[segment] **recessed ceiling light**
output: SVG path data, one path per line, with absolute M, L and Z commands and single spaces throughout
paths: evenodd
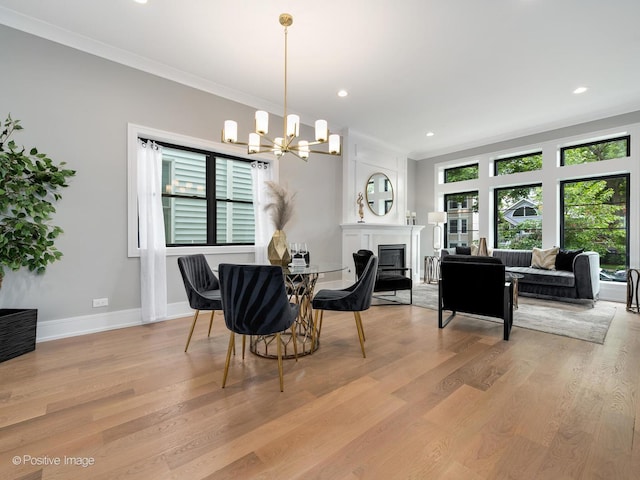
M 133 0 L 137 3 L 142 4 L 146 4 L 147 2 L 147 0 Z
M 435 135 L 434 132 L 429 131 L 429 132 L 426 133 L 427 138 L 428 137 L 431 137 Z
M 344 97 L 348 96 L 348 92 L 345 90 L 343 89 L 338 91 L 338 96 L 340 97 Z
M 581 86 L 577 88 L 572 92 L 575 94 L 580 94 L 585 92 L 589 89 L 588 88 L 584 86 Z

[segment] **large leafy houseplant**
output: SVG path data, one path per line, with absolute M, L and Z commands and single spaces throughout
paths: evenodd
M 49 264 L 61 258 L 62 254 L 53 244 L 63 229 L 49 223 L 56 210 L 54 205 L 61 197 L 59 190 L 68 186 L 67 179 L 75 175 L 75 170 L 64 168 L 65 162 L 56 165 L 46 154 L 41 153 L 35 148 L 28 150 L 22 146 L 18 146 L 11 138 L 13 133 L 23 129 L 19 120 L 13 120 L 9 114 L 2 125 L 0 137 L 0 287 L 6 269 L 17 270 L 24 268 L 36 273 L 43 273 Z

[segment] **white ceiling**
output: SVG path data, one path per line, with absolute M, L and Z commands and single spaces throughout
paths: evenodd
M 326 118 L 334 131 L 345 127 L 378 139 L 407 152 L 411 158 L 420 159 L 619 114 L 640 110 L 640 0 L 269 0 L 149 0 L 145 6 L 130 0 L 0 0 L 0 23 L 23 30 L 281 115 L 283 102 L 284 34 L 277 17 L 284 12 L 292 13 L 295 22 L 289 29 L 288 107 L 301 115 L 303 123 L 312 124 L 316 118 Z M 571 92 L 583 84 L 590 89 L 579 96 Z M 349 90 L 349 97 L 339 99 L 336 94 L 342 88 Z M 426 131 L 436 132 L 427 139 Z

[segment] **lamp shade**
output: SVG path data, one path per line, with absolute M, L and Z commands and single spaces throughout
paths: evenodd
M 447 213 L 445 212 L 429 212 L 428 215 L 428 223 L 431 224 L 435 224 L 446 223 L 447 221 Z

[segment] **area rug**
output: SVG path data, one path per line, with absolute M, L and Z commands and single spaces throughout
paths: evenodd
M 616 304 L 612 302 L 598 301 L 593 308 L 588 304 L 546 300 L 519 296 L 519 309 L 514 309 L 514 326 L 577 339 L 600 344 L 604 343 L 610 324 L 616 312 Z M 437 284 L 417 284 L 413 290 L 413 305 L 437 311 L 438 288 Z M 409 291 L 403 292 L 399 291 L 396 298 L 403 302 L 409 302 Z M 466 314 L 459 315 L 472 316 L 491 321 L 501 321 L 492 318 Z M 385 297 L 377 297 L 372 304 L 380 303 L 380 299 Z

